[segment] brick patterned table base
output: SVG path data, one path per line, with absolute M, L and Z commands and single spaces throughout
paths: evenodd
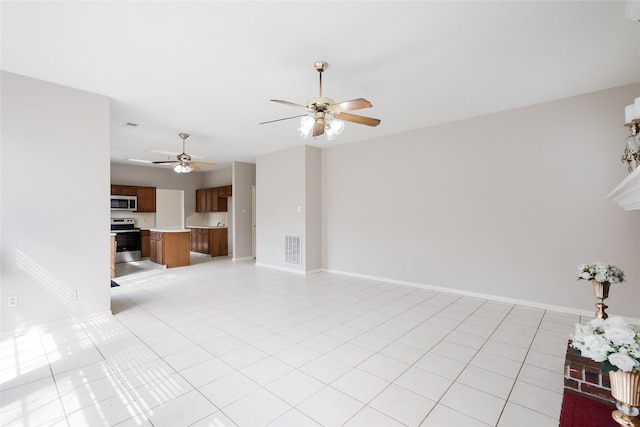
M 583 357 L 571 347 L 569 342 L 567 349 L 564 370 L 564 392 L 559 427 L 620 427 L 611 417 L 611 413 L 615 408 L 615 399 L 611 396 L 609 375 L 601 373 L 602 364 Z
M 568 346 L 565 360 L 564 375 L 564 387 L 579 395 L 594 398 L 615 407 L 615 400 L 611 395 L 611 388 L 608 374 L 601 374 L 602 363 L 596 362 L 590 359 L 574 353 L 574 349 Z

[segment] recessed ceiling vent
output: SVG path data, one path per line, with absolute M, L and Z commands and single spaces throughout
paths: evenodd
M 126 122 L 122 124 L 121 127 L 132 129 L 134 129 L 138 127 L 139 125 L 135 123 L 130 122 Z

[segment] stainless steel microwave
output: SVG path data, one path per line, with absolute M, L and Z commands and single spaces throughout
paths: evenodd
M 128 211 L 133 211 L 137 210 L 137 196 L 129 196 L 111 195 L 111 210 Z

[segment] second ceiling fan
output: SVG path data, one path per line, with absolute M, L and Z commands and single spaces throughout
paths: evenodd
M 364 98 L 359 98 L 338 103 L 335 103 L 333 99 L 323 97 L 322 90 L 322 73 L 328 68 L 328 64 L 322 61 L 318 61 L 313 65 L 319 74 L 319 97 L 309 99 L 306 105 L 302 105 L 282 100 L 271 99 L 271 101 L 287 105 L 306 110 L 305 114 L 259 123 L 264 124 L 295 118 L 302 118 L 300 127 L 298 130 L 301 135 L 306 138 L 311 135 L 315 138 L 316 137 L 326 133 L 328 139 L 332 139 L 343 130 L 344 125 L 343 121 L 356 123 L 374 127 L 380 124 L 380 120 L 373 118 L 356 115 L 346 112 L 372 107 L 372 104 Z

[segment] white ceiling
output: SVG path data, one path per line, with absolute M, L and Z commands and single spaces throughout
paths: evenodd
M 255 162 L 255 156 L 305 143 L 321 147 L 358 141 L 640 81 L 640 22 L 627 18 L 640 2 L 609 1 L 499 1 L 408 1 L 293 1 L 55 2 L 1 1 L 2 69 L 111 97 L 111 161 L 126 163 L 125 159 L 167 160 L 175 157 L 150 150 L 181 152 L 180 132 L 190 133 L 185 152 L 225 167 L 233 161 Z M 355 112 L 382 120 L 376 128 L 348 123 L 343 133 L 335 141 L 302 139 L 297 133 L 297 119 L 262 125 L 257 123 L 300 114 L 300 110 L 268 101 L 274 98 L 301 104 L 318 95 L 318 76 L 312 65 L 320 59 L 329 62 L 329 68 L 323 75 L 323 95 L 341 101 L 362 97 L 372 102 L 373 108 Z M 125 121 L 140 124 L 135 130 L 120 127 Z

